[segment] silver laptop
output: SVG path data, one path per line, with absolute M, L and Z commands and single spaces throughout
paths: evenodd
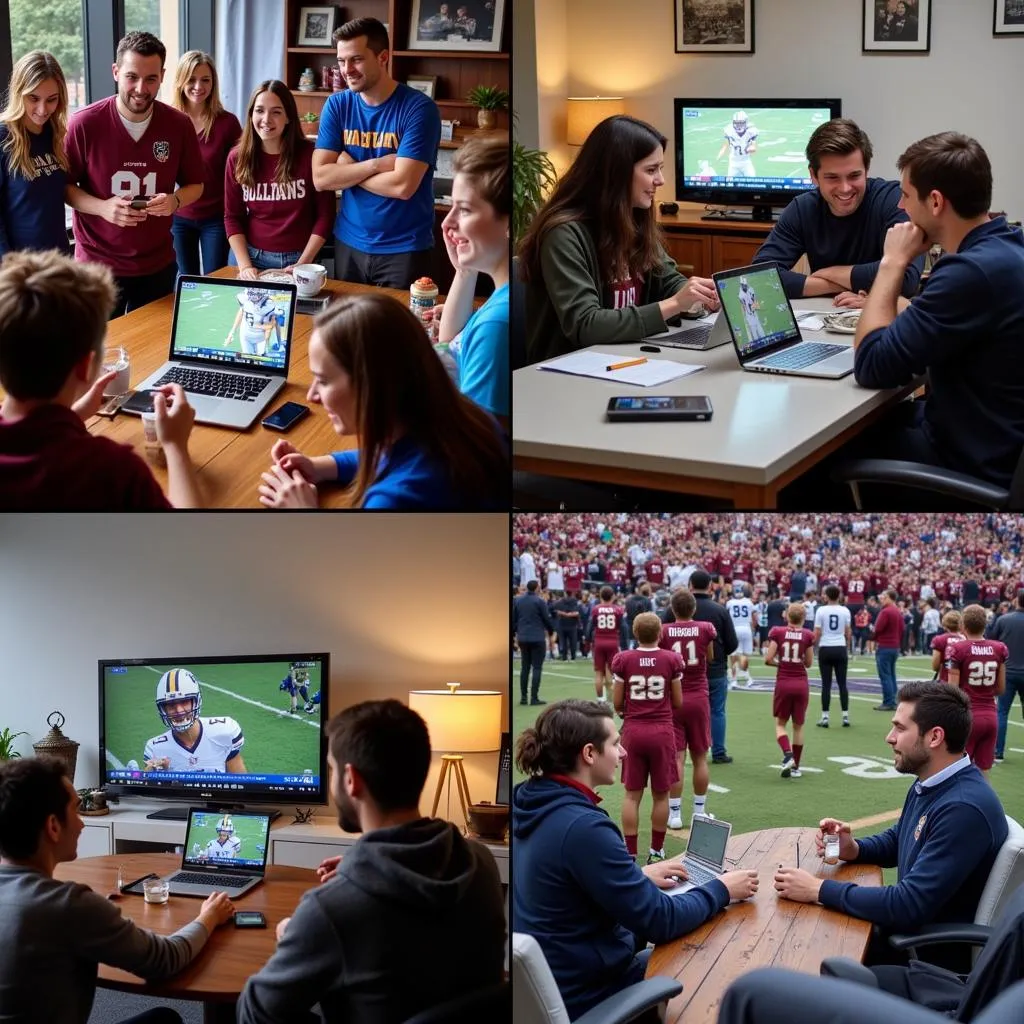
M 711 324 L 684 319 L 679 326 L 670 326 L 666 331 L 645 337 L 642 341 L 663 347 L 704 351 L 729 343 L 731 339 L 731 332 L 720 313 Z
M 270 814 L 221 812 L 190 807 L 185 844 L 181 868 L 167 878 L 170 894 L 203 898 L 222 890 L 234 899 L 261 883 L 265 875 L 271 819 Z
M 731 834 L 731 824 L 709 816 L 694 815 L 691 820 L 688 844 L 682 862 L 688 874 L 688 880 L 671 889 L 663 890 L 670 895 L 679 895 L 717 878 L 724 872 L 726 848 Z
M 286 383 L 290 359 L 297 292 L 295 284 L 235 280 L 183 275 L 177 281 L 168 361 L 135 388 L 139 396 L 124 407 L 124 411 L 139 413 L 144 402 L 143 394 L 158 385 L 176 382 L 182 386 L 199 422 L 243 429 L 252 425 Z
M 776 264 L 756 264 L 712 274 L 723 310 L 718 320 L 726 320 L 742 369 L 747 371 L 838 379 L 854 371 L 854 354 L 852 345 L 803 340 Z

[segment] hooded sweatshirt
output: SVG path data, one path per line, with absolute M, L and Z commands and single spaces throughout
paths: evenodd
M 369 832 L 345 852 L 335 878 L 304 893 L 273 956 L 248 982 L 237 1004 L 237 1024 L 281 1024 L 307 1020 L 312 1007 L 319 1002 L 325 1021 L 367 1024 L 398 1024 L 418 1012 L 472 990 L 500 983 L 503 978 L 505 924 L 501 884 L 492 854 L 483 846 L 463 838 L 455 827 L 441 819 L 422 819 Z
M 605 812 L 580 790 L 550 778 L 533 778 L 515 787 L 513 794 L 513 931 L 528 933 L 539 942 L 572 1020 L 624 986 L 637 948 L 647 942 L 664 943 L 694 930 L 730 902 L 726 887 L 719 879 L 681 895 L 668 896 L 647 878 L 628 853 L 621 833 Z

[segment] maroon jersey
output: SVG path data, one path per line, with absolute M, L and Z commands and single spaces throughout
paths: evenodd
M 935 582 L 933 587 L 936 596 L 940 601 L 944 601 L 948 600 L 950 595 L 948 582 L 941 580 Z
M 609 581 L 614 585 L 624 583 L 627 578 L 627 571 L 622 565 L 609 567 L 608 572 Z
M 224 218 L 224 172 L 228 154 L 241 137 L 241 126 L 233 113 L 225 110 L 219 113 L 215 119 L 207 139 L 202 132 L 196 135 L 201 153 L 204 172 L 204 189 L 199 200 L 179 210 L 174 216 L 186 219 L 201 220 L 215 217 Z
M 777 644 L 776 660 L 778 664 L 777 683 L 796 683 L 807 685 L 808 678 L 804 658 L 805 651 L 813 646 L 813 632 L 805 628 L 783 627 L 774 627 L 769 631 L 768 640 Z
M 709 690 L 707 675 L 707 652 L 709 644 L 717 638 L 717 631 L 713 624 L 703 621 L 690 620 L 667 623 L 662 628 L 660 646 L 677 654 L 682 658 L 684 669 L 682 684 L 683 692 L 708 694 Z
M 888 578 L 885 574 L 876 572 L 871 575 L 871 592 L 877 595 L 886 589 Z
M 961 633 L 942 633 L 932 638 L 931 649 L 939 652 L 942 659 L 939 677 L 939 682 L 948 682 L 950 665 L 949 654 L 952 645 L 967 638 Z
M 751 581 L 754 571 L 754 563 L 747 559 L 738 562 L 736 569 L 736 574 L 738 578 L 747 581 Z
M 959 669 L 959 685 L 970 696 L 972 715 L 996 715 L 994 692 L 999 666 L 1007 660 L 1008 648 L 1001 641 L 964 639 L 946 648 L 950 667 Z
M 683 671 L 682 658 L 673 652 L 654 648 L 639 648 L 620 652 L 612 660 L 612 672 L 614 683 L 623 682 L 625 691 L 624 716 L 626 721 L 642 721 L 649 724 L 660 723 L 670 724 L 672 720 L 671 681 L 682 677 Z
M 908 586 L 906 590 L 906 594 L 911 600 L 914 605 L 920 600 L 921 589 L 920 585 L 914 584 L 915 585 Z
M 779 593 L 788 596 L 790 591 L 791 574 L 788 572 L 781 572 L 778 579 Z
M 113 96 L 91 104 L 71 116 L 66 142 L 70 182 L 103 201 L 115 195 L 133 198 L 173 193 L 176 187 L 203 183 L 202 158 L 194 127 L 188 116 L 159 101 L 153 102 L 151 119 L 141 139 L 136 142 L 123 125 Z M 110 224 L 101 216 L 74 212 L 75 260 L 105 264 L 118 276 L 134 277 L 152 274 L 175 263 L 170 217 L 151 216 L 130 229 Z
M 592 609 L 591 616 L 593 624 L 593 639 L 595 643 L 619 642 L 621 637 L 621 622 L 624 616 L 624 610 L 619 606 L 612 604 L 599 604 Z
M 731 581 L 733 577 L 734 560 L 731 555 L 721 554 L 717 558 L 718 571 L 724 581 Z
M 566 592 L 578 592 L 581 588 L 582 581 L 584 573 L 584 568 L 582 564 L 578 562 L 568 562 L 563 564 L 563 578 Z
M 665 575 L 665 567 L 663 562 L 659 559 L 651 559 L 645 567 L 645 571 L 647 579 L 652 585 L 660 587 L 664 583 Z
M 1001 593 L 1001 589 L 1000 584 L 993 582 L 986 582 L 982 588 L 982 600 L 984 604 L 994 604 L 998 603 Z

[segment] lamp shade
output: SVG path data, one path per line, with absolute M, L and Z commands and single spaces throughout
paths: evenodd
M 448 689 L 450 690 L 418 690 L 409 692 L 409 707 L 420 715 L 428 725 L 432 750 L 441 753 L 466 753 L 499 750 L 501 742 L 501 718 L 502 694 L 498 691 Z
M 568 101 L 567 140 L 569 145 L 582 146 L 589 134 L 598 123 L 611 116 L 624 113 L 624 102 L 622 97 L 569 97 Z

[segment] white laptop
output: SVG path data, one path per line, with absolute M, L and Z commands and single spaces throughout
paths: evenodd
M 731 342 L 731 332 L 720 313 L 712 323 L 683 319 L 679 326 L 670 326 L 666 331 L 645 337 L 642 341 L 664 347 L 705 351 Z
M 694 815 L 691 820 L 688 843 L 682 862 L 688 874 L 688 880 L 672 888 L 663 891 L 670 895 L 679 895 L 717 878 L 724 872 L 726 848 L 731 834 L 731 824 L 710 816 Z
M 854 368 L 854 354 L 852 345 L 803 340 L 776 264 L 756 264 L 713 274 L 722 309 L 718 319 L 727 323 L 742 369 L 746 371 L 837 379 L 852 373 Z
M 122 407 L 124 411 L 139 414 L 153 403 L 148 391 L 159 385 L 176 382 L 182 386 L 199 422 L 242 429 L 250 427 L 285 385 L 290 361 L 297 288 L 292 284 L 182 275 L 177 281 L 168 361 L 136 387 L 136 396 Z
M 170 894 L 205 898 L 214 892 L 223 891 L 234 899 L 259 884 L 264 878 L 269 845 L 270 815 L 245 812 L 222 812 L 198 808 L 190 808 L 181 869 L 167 877 Z

